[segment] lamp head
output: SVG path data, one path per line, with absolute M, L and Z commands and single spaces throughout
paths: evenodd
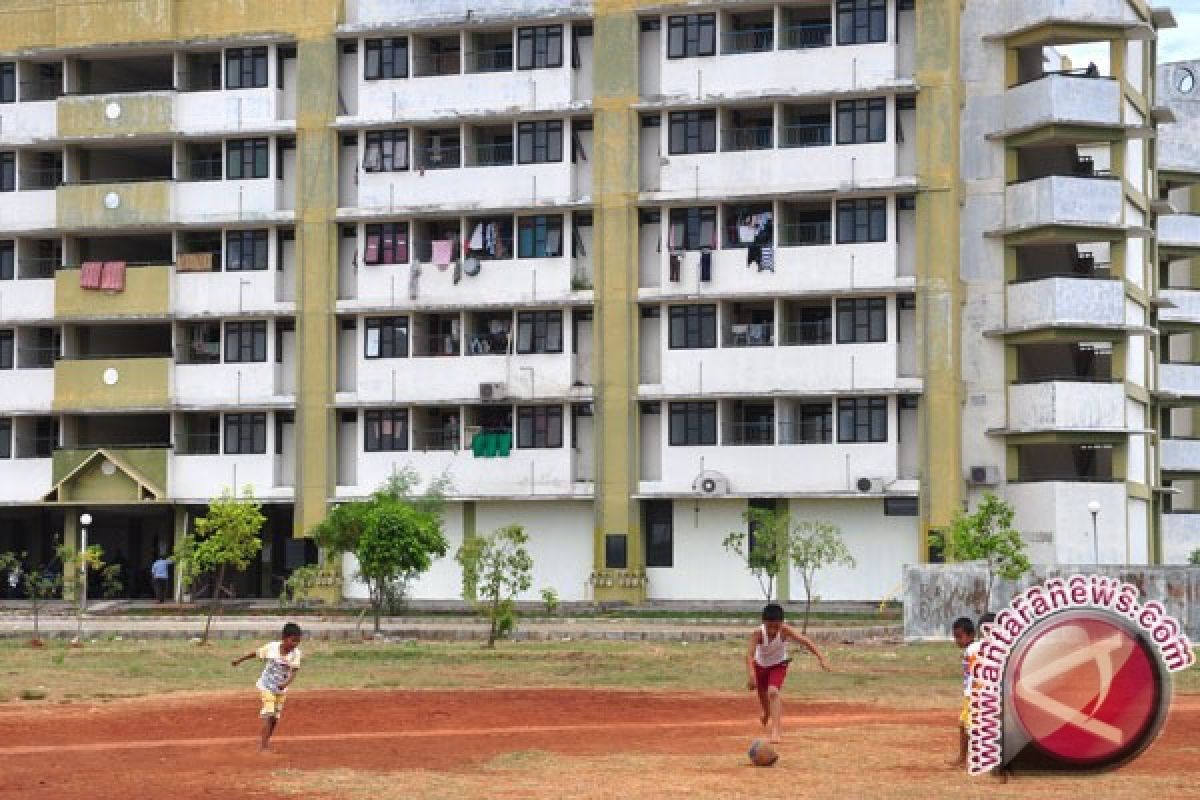
M 92 517 L 89 513 L 85 513 L 81 514 L 79 520 L 81 525 L 86 526 L 91 525 L 92 521 Z
M 1089 512 L 1094 515 L 1099 513 L 1101 506 L 1099 502 L 1095 500 L 1089 502 L 1087 507 Z

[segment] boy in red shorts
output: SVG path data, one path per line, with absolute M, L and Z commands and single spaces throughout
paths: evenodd
M 826 671 L 832 671 L 825 657 L 808 637 L 796 631 L 784 622 L 784 611 L 781 605 L 773 603 L 764 607 L 761 618 L 763 623 L 751 634 L 747 656 L 748 688 L 757 691 L 762 710 L 761 721 L 764 726 L 769 726 L 770 741 L 777 744 L 782 738 L 782 703 L 781 692 L 790 659 L 787 654 L 786 642 L 790 640 L 807 648 L 813 653 Z

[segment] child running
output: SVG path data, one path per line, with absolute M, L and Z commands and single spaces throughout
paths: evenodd
M 764 607 L 761 617 L 762 623 L 751 635 L 746 660 L 748 672 L 747 688 L 757 691 L 762 711 L 761 723 L 769 728 L 770 742 L 775 743 L 782 741 L 782 688 L 790 661 L 785 644 L 789 640 L 802 645 L 812 652 L 826 671 L 833 671 L 824 656 L 808 637 L 796 631 L 784 622 L 784 610 L 781 605 L 773 603 Z
M 231 665 L 235 667 L 248 660 L 257 658 L 265 661 L 264 669 L 256 685 L 261 694 L 262 706 L 260 714 L 263 721 L 261 732 L 259 752 L 269 752 L 269 742 L 283 711 L 286 692 L 300 666 L 302 655 L 299 645 L 303 635 L 300 626 L 294 623 L 288 623 L 283 627 L 281 641 L 270 642 L 257 650 L 234 660 Z
M 959 728 L 959 748 L 957 758 L 947 760 L 948 766 L 959 767 L 965 766 L 967 760 L 971 714 L 970 706 L 972 683 L 972 669 L 977 658 L 981 643 L 975 639 L 976 627 L 969 617 L 961 617 L 952 622 L 952 635 L 955 642 L 962 650 L 963 699 L 958 720 Z

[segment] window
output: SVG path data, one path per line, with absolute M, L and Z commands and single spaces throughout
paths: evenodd
M 262 88 L 268 86 L 268 49 L 264 47 L 253 47 L 251 48 L 236 48 L 226 50 L 226 89 L 234 89 Z
M 226 271 L 249 271 L 266 270 L 268 266 L 268 230 L 250 230 L 228 231 L 226 235 Z
M 556 258 L 562 256 L 563 220 L 561 215 L 522 217 L 518 219 L 518 257 L 523 258 Z
M 563 29 L 561 25 L 552 26 L 524 27 L 518 29 L 518 69 L 533 69 L 561 67 L 563 63 Z
M 366 452 L 399 451 L 408 451 L 408 439 L 409 418 L 407 409 L 367 410 L 364 415 L 365 437 L 364 447 Z
M 406 37 L 395 37 L 397 38 L 370 39 L 365 40 L 365 63 L 364 76 L 365 80 L 397 79 L 408 77 L 408 42 Z
M 716 304 L 705 305 L 671 306 L 669 310 L 669 348 L 674 349 L 716 348 Z
M 7 241 L 0 241 L 0 280 L 12 280 L 15 276 L 15 243 L 11 240 Z
M 884 516 L 918 516 L 919 512 L 918 497 L 884 497 Z
M 12 62 L 4 62 L 0 64 L 0 103 L 14 103 L 16 99 L 16 65 Z
M 673 567 L 673 505 L 671 500 L 652 500 L 643 502 L 644 514 L 643 528 L 645 540 L 646 567 L 667 568 Z
M 887 17 L 886 0 L 837 0 L 838 45 L 845 45 L 885 42 L 887 35 Z
M 605 534 L 605 569 L 627 569 L 627 536 L 623 534 Z
M 261 413 L 225 414 L 224 434 L 226 454 L 266 454 L 266 413 Z
M 265 321 L 252 321 L 250 322 L 226 322 L 225 327 L 225 363 L 266 362 L 267 325 Z
M 364 262 L 369 265 L 386 264 L 399 264 L 408 262 L 408 222 L 392 222 L 391 223 L 371 224 L 365 226 L 365 243 Z
M 669 442 L 671 446 L 692 446 L 713 445 L 717 444 L 717 406 L 715 402 L 671 402 L 669 406 Z
M 529 311 L 518 313 L 516 348 L 519 354 L 541 353 L 563 353 L 562 330 L 563 324 L 561 311 Z
M 837 340 L 839 344 L 852 343 L 885 342 L 887 338 L 886 301 L 884 297 L 866 298 L 838 299 L 837 304 Z
M 227 176 L 230 180 L 268 178 L 268 140 L 264 138 L 258 139 L 230 140 L 227 144 Z
M 13 369 L 14 365 L 14 353 L 15 339 L 13 330 L 0 330 L 0 369 Z
M 520 123 L 518 127 L 518 162 L 522 164 L 562 162 L 563 124 L 561 120 L 547 120 L 543 121 Z
M 8 192 L 15 191 L 16 185 L 16 168 L 15 153 L 11 151 L 6 152 L 0 152 L 0 191 Z
M 408 354 L 408 319 L 405 315 L 394 317 L 375 317 L 366 319 L 365 328 L 365 357 L 369 359 L 380 358 L 406 358 Z
M 561 406 L 518 406 L 517 425 L 517 448 L 524 449 L 562 448 L 563 444 L 563 418 Z
M 678 208 L 670 210 L 669 248 L 673 251 L 688 250 L 715 249 L 717 242 L 716 207 L 702 207 Z
M 886 141 L 886 101 L 883 97 L 857 100 L 841 101 L 837 102 L 837 141 L 838 145 L 882 142 Z
M 683 154 L 711 153 L 716 151 L 716 112 L 712 110 L 702 111 L 672 112 L 669 116 L 669 151 L 670 155 Z
M 887 442 L 887 400 L 883 397 L 865 397 L 863 398 L 842 398 L 838 400 L 838 442 L 845 443 Z
M 887 206 L 885 198 L 873 198 L 869 199 L 849 200 L 837 201 L 837 242 L 842 243 L 882 242 L 887 240 Z
M 668 58 L 685 58 L 715 55 L 716 29 L 716 18 L 714 13 L 671 16 L 668 19 Z
M 407 130 L 368 131 L 365 136 L 365 146 L 363 167 L 366 172 L 395 172 L 407 170 L 409 166 L 409 138 Z
M 0 458 L 7 459 L 12 457 L 12 420 L 9 418 L 0 418 Z
M 797 419 L 798 427 L 797 434 L 794 444 L 827 444 L 832 442 L 833 419 L 832 404 L 828 402 L 821 403 L 806 403 L 800 405 Z

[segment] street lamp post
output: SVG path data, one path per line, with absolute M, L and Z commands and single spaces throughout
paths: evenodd
M 1094 558 L 1094 564 L 1099 565 L 1098 532 L 1098 516 L 1100 509 L 1100 502 L 1093 500 L 1088 503 L 1087 508 L 1091 515 L 1092 519 L 1093 544 Z
M 90 514 L 85 512 L 80 515 L 79 520 L 81 528 L 80 567 L 80 608 L 85 611 L 87 606 L 87 560 L 86 553 L 88 545 L 88 528 L 92 523 L 92 518 Z

